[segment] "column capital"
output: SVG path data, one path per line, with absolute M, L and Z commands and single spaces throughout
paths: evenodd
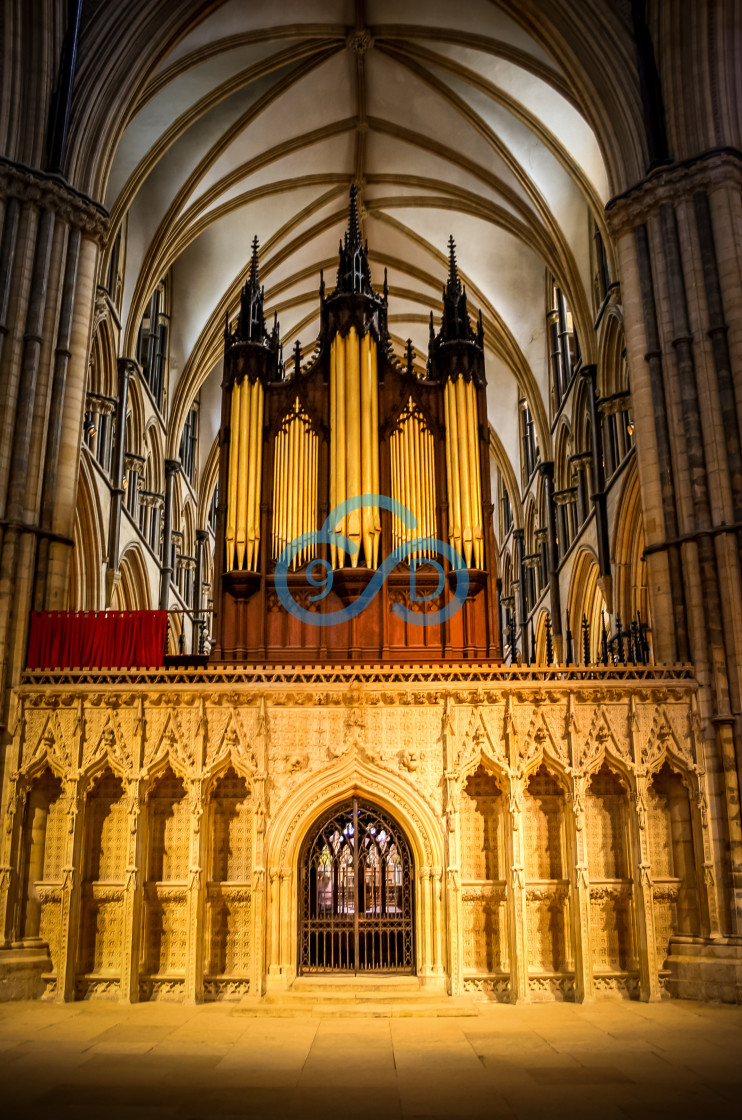
M 544 479 L 553 479 L 554 475 L 554 460 L 541 460 L 538 465 L 538 470 Z
M 645 179 L 609 201 L 606 207 L 606 217 L 611 236 L 617 238 L 646 223 L 648 216 L 664 204 L 674 205 L 698 191 L 708 190 L 730 184 L 738 189 L 742 180 L 742 152 L 733 147 L 723 147 L 709 150 L 701 155 L 681 162 L 659 167 L 649 174 Z
M 141 367 L 134 359 L 126 357 L 119 357 L 117 360 L 117 369 L 119 376 L 128 379 L 133 373 L 141 374 Z
M 181 469 L 181 464 L 180 460 L 174 459 L 165 459 L 164 464 L 166 478 L 177 475 Z
M 197 529 L 195 534 L 197 543 L 206 543 L 208 540 L 209 534 L 208 530 L 204 529 Z
M 0 196 L 10 196 L 18 198 L 22 202 L 29 202 L 51 211 L 100 245 L 107 241 L 110 231 L 109 215 L 105 208 L 76 189 L 55 174 L 30 168 L 13 162 L 4 157 L 0 157 Z

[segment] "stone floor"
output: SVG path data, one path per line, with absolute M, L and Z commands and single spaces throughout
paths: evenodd
M 229 1006 L 120 1005 L 101 1002 L 57 1006 L 40 1003 L 0 1004 L 0 1111 L 5 1120 L 20 1118 L 134 1120 L 258 1117 L 334 1118 L 350 1120 L 443 1117 L 533 1117 L 602 1120 L 739 1117 L 742 1113 L 742 1008 L 675 1002 L 652 1005 L 608 1001 L 587 1005 L 485 1006 L 477 1018 L 266 1019 L 233 1016 Z

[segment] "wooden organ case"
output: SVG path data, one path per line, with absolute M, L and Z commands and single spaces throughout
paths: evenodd
M 471 327 L 452 240 L 441 327 L 436 334 L 432 314 L 426 375 L 414 372 L 411 343 L 403 365 L 393 356 L 387 322 L 387 283 L 380 296 L 371 285 L 367 248 L 361 240 L 355 188 L 351 188 L 349 224 L 340 249 L 336 288 L 329 296 L 320 284 L 321 324 L 317 347 L 304 367 L 297 342 L 291 373 L 283 367 L 277 323 L 267 331 L 258 272 L 257 239 L 235 329 L 226 328 L 222 404 L 214 598 L 215 636 L 212 661 L 257 663 L 337 662 L 401 663 L 500 658 L 496 616 L 495 567 L 482 325 Z M 321 530 L 332 510 L 348 499 L 378 493 L 404 505 L 417 522 L 412 529 L 388 509 L 371 503 L 350 511 L 335 526 L 352 544 L 349 552 L 330 541 L 304 543 L 284 570 L 285 585 L 298 611 L 284 609 L 274 578 L 281 553 L 295 538 Z M 430 542 L 434 537 L 457 551 L 469 577 L 464 605 L 442 621 L 426 623 L 451 600 L 459 577 Z M 383 561 L 396 548 L 406 549 L 412 538 L 427 538 L 426 548 L 414 549 L 387 575 L 375 597 L 360 611 L 353 611 Z

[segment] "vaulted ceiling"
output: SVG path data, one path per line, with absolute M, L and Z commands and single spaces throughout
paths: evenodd
M 202 446 L 206 454 L 218 425 L 219 373 L 225 312 L 235 314 L 254 235 L 258 236 L 267 310 L 278 314 L 286 354 L 298 338 L 306 353 L 317 335 L 320 269 L 332 287 L 351 181 L 360 189 L 362 223 L 377 287 L 388 270 L 390 327 L 399 353 L 409 336 L 424 367 L 430 310 L 439 312 L 449 233 L 456 239 L 459 266 L 474 308 L 483 308 L 491 421 L 513 463 L 517 460 L 517 400 L 526 393 L 548 454 L 545 306 L 547 269 L 557 277 L 571 305 L 584 354 L 592 357 L 589 246 L 593 218 L 601 228 L 609 187 L 598 144 L 578 105 L 565 74 L 526 31 L 488 0 L 280 0 L 228 0 L 191 28 L 150 75 L 112 161 L 105 202 L 117 224 L 126 217 L 126 267 L 123 303 L 124 351 L 133 354 L 141 315 L 156 283 L 172 269 L 171 376 L 171 454 L 176 451 L 182 422 L 197 391 L 202 390 Z

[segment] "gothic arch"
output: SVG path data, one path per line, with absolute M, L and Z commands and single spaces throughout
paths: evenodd
M 412 785 L 392 774 L 354 756 L 321 771 L 290 795 L 275 815 L 267 831 L 265 844 L 266 866 L 290 866 L 295 873 L 299 849 L 307 831 L 325 810 L 345 798 L 356 795 L 377 803 L 396 818 L 404 829 L 412 847 L 416 866 L 445 866 L 445 856 L 443 839 L 439 818 Z
M 120 563 L 121 582 L 114 589 L 111 602 L 111 610 L 148 610 L 152 609 L 148 574 L 145 560 L 140 545 L 136 543 L 129 546 L 123 554 Z
M 218 480 L 219 464 L 219 443 L 217 435 L 211 447 L 199 481 L 199 487 L 197 521 L 197 527 L 205 529 L 208 525 L 208 515 L 215 488 Z
M 428 939 L 423 936 L 425 907 L 432 905 L 444 907 L 443 891 L 438 899 L 429 890 L 430 875 L 441 877 L 446 864 L 443 831 L 438 817 L 414 787 L 387 770 L 382 770 L 350 751 L 349 757 L 319 772 L 292 793 L 273 817 L 265 837 L 265 865 L 274 895 L 271 904 L 279 907 L 282 933 L 268 936 L 267 962 L 269 969 L 290 977 L 297 973 L 297 946 L 295 933 L 299 919 L 298 893 L 299 855 L 307 833 L 324 812 L 346 799 L 355 796 L 372 802 L 389 813 L 402 828 L 411 847 L 417 880 L 415 894 L 416 961 L 418 974 L 434 972 L 433 960 L 444 960 L 440 940 L 429 956 Z
M 103 610 L 104 598 L 103 567 L 104 563 L 103 548 L 105 529 L 98 491 L 92 479 L 88 456 L 82 454 L 80 463 L 77 502 L 73 532 L 74 549 L 70 573 L 69 605 L 71 610 Z
M 587 619 L 590 646 L 591 662 L 595 662 L 599 656 L 604 613 L 606 618 L 606 627 L 608 627 L 608 611 L 600 584 L 600 576 L 597 558 L 591 549 L 583 546 L 576 556 L 572 572 L 568 597 L 568 609 L 574 638 L 576 663 L 580 663 L 584 660 L 582 626 L 583 617 Z
M 640 614 L 643 622 L 649 622 L 649 601 L 647 585 L 647 566 L 644 557 L 644 531 L 638 473 L 635 457 L 631 462 L 623 482 L 614 522 L 612 557 L 614 576 L 616 612 L 626 623 Z
M 90 360 L 88 392 L 114 398 L 117 392 L 117 377 L 116 373 L 115 346 L 111 333 L 108 317 L 104 317 L 99 321 L 93 337 L 90 354 Z

